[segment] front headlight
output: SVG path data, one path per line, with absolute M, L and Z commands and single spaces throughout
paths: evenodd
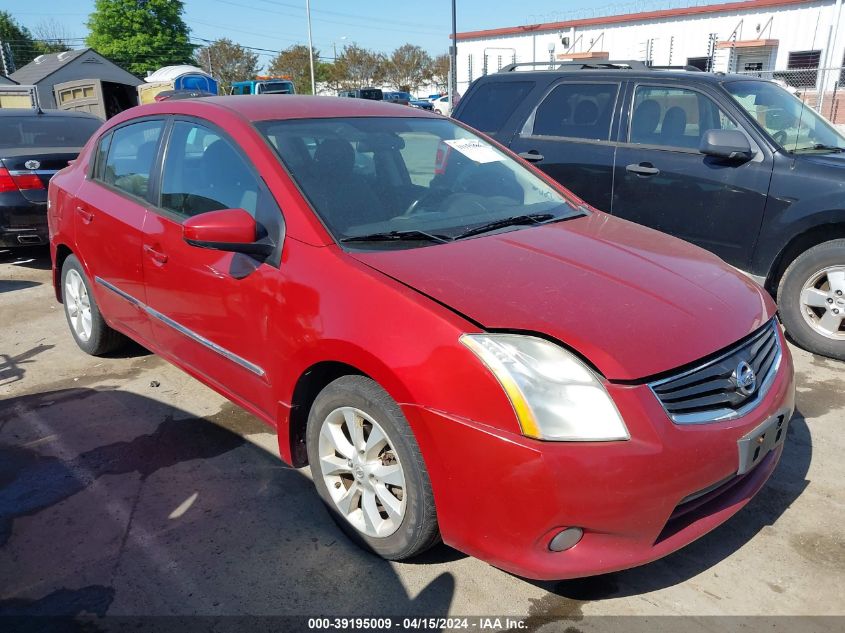
M 630 436 L 610 396 L 593 371 L 574 355 L 560 346 L 533 336 L 510 334 L 463 334 L 460 339 L 490 370 L 499 381 L 511 402 L 524 435 L 537 439 L 563 441 L 597 441 L 628 440 Z

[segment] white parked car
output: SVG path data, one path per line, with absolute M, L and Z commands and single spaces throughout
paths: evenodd
M 432 100 L 434 111 L 438 113 L 446 116 L 450 115 L 451 111 L 451 106 L 448 95 Z

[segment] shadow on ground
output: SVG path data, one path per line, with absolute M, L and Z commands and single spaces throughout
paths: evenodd
M 790 423 L 782 458 L 773 475 L 766 485 L 748 505 L 726 523 L 684 548 L 658 561 L 630 570 L 588 578 L 551 583 L 534 583 L 563 600 L 582 602 L 629 596 L 652 592 L 684 582 L 708 569 L 730 556 L 748 542 L 765 527 L 773 525 L 801 494 L 809 483 L 806 479 L 812 456 L 811 434 L 805 419 L 800 411 L 796 411 Z
M 430 616 L 447 615 L 454 591 L 453 575 L 444 573 L 411 598 L 390 564 L 352 545 L 332 522 L 306 476 L 244 438 L 268 432 L 268 428 L 228 403 L 215 415 L 199 418 L 151 399 L 118 390 L 65 389 L 5 401 L 0 434 L 0 615 L 167 615 L 182 614 L 331 615 L 416 614 Z
M 48 246 L 29 246 L 31 247 L 0 248 L 0 263 L 6 263 L 18 266 L 42 270 L 47 270 L 51 268 L 50 250 Z

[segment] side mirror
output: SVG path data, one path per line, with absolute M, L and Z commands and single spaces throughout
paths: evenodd
M 253 217 L 243 209 L 224 209 L 203 213 L 189 218 L 183 222 L 183 238 L 186 243 L 196 247 L 266 257 L 274 251 L 275 245 L 269 240 L 261 240 L 257 238 L 259 226 Z
M 727 159 L 751 159 L 755 154 L 746 135 L 738 130 L 730 130 L 712 129 L 706 131 L 700 141 L 699 150 L 702 154 Z

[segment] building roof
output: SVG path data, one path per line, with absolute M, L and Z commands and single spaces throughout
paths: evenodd
M 0 74 L 0 85 L 16 85 L 18 82 L 15 81 L 6 75 Z
M 726 3 L 633 13 L 564 21 L 463 32 L 455 34 L 457 40 L 479 39 L 549 31 L 557 31 L 565 29 L 617 24 L 631 22 L 638 22 L 676 17 L 738 11 L 759 10 L 791 5 L 808 4 L 820 0 L 741 0 Z
M 16 71 L 10 76 L 16 81 L 23 84 L 37 84 L 51 74 L 91 49 L 86 48 L 56 53 L 46 54 L 38 56 L 32 61 Z

